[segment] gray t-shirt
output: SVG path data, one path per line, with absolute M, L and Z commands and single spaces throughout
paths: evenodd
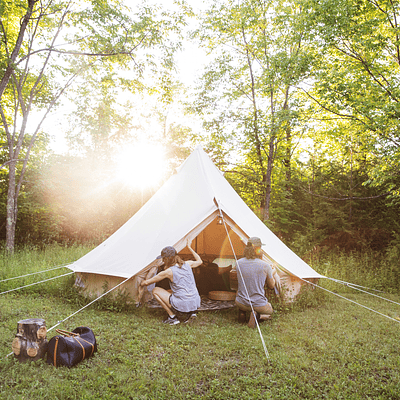
M 201 301 L 196 285 L 192 269 L 189 264 L 185 263 L 180 267 L 176 265 L 171 267 L 173 275 L 173 282 L 170 281 L 170 286 L 172 290 L 172 294 L 170 297 L 170 302 L 174 309 L 181 312 L 194 312 L 200 307 Z
M 253 306 L 262 307 L 266 305 L 268 301 L 265 295 L 265 291 L 264 287 L 266 282 L 267 277 L 272 279 L 273 275 L 271 266 L 266 262 L 260 259 L 254 259 L 240 258 L 238 262 L 237 270 L 238 286 L 236 301 L 246 306 L 250 306 L 249 297 Z

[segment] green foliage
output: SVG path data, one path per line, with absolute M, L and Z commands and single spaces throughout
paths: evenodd
M 328 306 L 329 302 L 333 300 L 329 297 L 328 293 L 322 290 L 311 285 L 304 285 L 296 298 L 295 302 L 291 305 L 294 310 L 303 311 L 310 308 L 322 307 L 323 306 Z
M 362 2 L 329 0 L 323 1 L 304 0 L 299 3 L 249 2 L 211 2 L 198 32 L 198 40 L 210 53 L 211 61 L 205 70 L 197 90 L 197 97 L 190 109 L 201 116 L 218 164 L 224 170 L 231 184 L 258 216 L 288 243 L 303 235 L 310 239 L 311 247 L 336 233 L 381 228 L 388 232 L 397 231 L 399 174 L 398 100 L 397 71 L 399 67 L 396 26 L 397 4 L 391 3 L 384 7 L 367 1 Z M 269 216 L 264 212 L 269 206 Z
M 63 246 L 53 244 L 40 247 L 31 245 L 17 247 L 12 256 L 8 254 L 3 247 L 0 252 L 0 280 L 10 279 L 0 283 L 0 292 L 14 289 L 26 286 L 25 288 L 10 293 L 23 293 L 41 297 L 45 292 L 50 296 L 59 296 L 67 301 L 76 298 L 77 292 L 73 286 L 75 279 L 72 274 L 59 278 L 56 277 L 67 274 L 71 271 L 64 266 L 75 261 L 89 251 L 88 247 L 74 245 L 67 248 Z M 35 283 L 47 280 L 48 281 L 38 284 Z M 10 278 L 22 277 L 18 279 L 11 279 Z
M 127 311 L 134 309 L 134 304 L 130 298 L 128 293 L 122 290 L 118 289 L 107 294 L 111 288 L 106 280 L 102 286 L 103 290 L 103 295 L 93 306 L 100 310 L 105 310 L 118 312 Z
M 303 255 L 340 237 L 350 239 L 338 246 L 345 251 L 384 247 L 398 235 L 399 193 L 399 92 L 398 81 L 399 57 L 396 22 L 398 3 L 345 0 L 302 0 L 298 2 L 239 1 L 210 1 L 205 12 L 199 17 L 200 27 L 192 36 L 208 51 L 211 60 L 199 82 L 195 100 L 188 103 L 188 108 L 203 120 L 205 133 L 201 134 L 181 125 L 167 126 L 167 116 L 182 89 L 173 72 L 173 56 L 181 45 L 181 29 L 194 14 L 180 1 L 180 12 L 171 12 L 161 7 L 135 3 L 133 11 L 117 0 L 108 2 L 95 0 L 73 5 L 62 2 L 49 2 L 46 14 L 38 19 L 39 7 L 29 25 L 30 36 L 23 42 L 15 68 L 15 76 L 2 97 L 5 119 L 0 130 L 3 145 L 0 154 L 0 164 L 10 161 L 6 129 L 29 113 L 19 109 L 16 95 L 20 93 L 19 103 L 31 104 L 30 112 L 44 111 L 67 85 L 76 108 L 72 115 L 69 133 L 70 149 L 81 155 L 47 160 L 48 138 L 44 133 L 23 132 L 16 124 L 13 129 L 26 135 L 18 152 L 12 155 L 22 160 L 15 167 L 17 181 L 21 178 L 17 228 L 18 244 L 82 241 L 101 241 L 125 222 L 143 202 L 140 195 L 109 181 L 118 148 L 137 141 L 153 117 L 164 126 L 163 139 L 167 147 L 172 171 L 200 141 L 235 189 L 258 216 L 293 249 Z M 5 37 L 10 51 L 15 43 L 22 16 L 26 13 L 27 2 L 13 0 L 0 5 L 2 45 L 0 49 L 0 67 L 4 73 L 7 63 Z M 0 217 L 6 222 L 8 172 L 4 167 L 0 172 Z M 140 111 L 144 96 L 151 94 L 157 105 Z M 378 242 L 371 239 L 373 230 L 379 230 L 387 240 Z M 56 51 L 46 53 L 57 33 Z M 77 86 L 73 91 L 66 83 L 73 75 Z M 39 71 L 48 53 L 50 57 L 43 74 Z M 396 246 L 388 246 L 388 254 L 397 254 Z M 28 158 L 27 171 L 24 176 L 22 161 Z M 26 59 L 30 44 L 35 51 Z M 17 82 L 25 82 L 19 92 Z M 55 31 L 61 20 L 61 32 Z M 30 149 L 32 139 L 36 145 Z
M 386 2 L 375 3 L 367 1 L 339 1 L 331 0 L 319 2 L 307 0 L 303 2 L 309 18 L 305 23 L 309 25 L 309 32 L 316 38 L 314 46 L 321 56 L 316 58 L 313 73 L 316 84 L 310 94 L 324 110 L 342 121 L 347 121 L 350 129 L 354 130 L 360 142 L 367 150 L 374 167 L 368 170 L 369 178 L 364 182 L 386 190 L 390 190 L 393 197 L 398 195 L 399 138 L 398 134 L 399 118 L 398 106 L 400 93 L 397 78 L 399 67 L 399 44 L 396 31 L 398 11 L 398 4 Z
M 389 263 L 393 263 L 395 266 L 396 262 L 400 259 L 400 235 L 397 233 L 395 233 L 393 238 L 390 244 L 386 250 L 386 254 Z

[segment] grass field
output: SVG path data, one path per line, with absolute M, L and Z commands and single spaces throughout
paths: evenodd
M 98 343 L 98 352 L 91 358 L 70 369 L 63 367 L 56 368 L 43 361 L 20 363 L 12 356 L 8 357 L 19 320 L 29 318 L 44 318 L 48 328 L 78 310 L 83 304 L 83 299 L 75 298 L 70 286 L 73 279 L 68 277 L 0 296 L 0 399 L 400 399 L 400 305 L 346 289 L 341 291 L 341 295 L 378 311 L 394 319 L 389 319 L 319 289 L 309 293 L 294 307 L 278 306 L 272 320 L 259 325 L 269 354 L 269 360 L 265 355 L 259 333 L 236 322 L 237 309 L 199 312 L 197 320 L 187 325 L 166 326 L 160 322 L 164 316 L 162 310 L 131 307 L 119 312 L 108 303 L 92 306 L 64 322 L 59 328 L 71 330 L 78 326 L 88 326 L 94 330 Z M 384 294 L 388 298 L 399 303 L 400 295 Z M 48 333 L 48 339 L 57 334 L 54 330 Z

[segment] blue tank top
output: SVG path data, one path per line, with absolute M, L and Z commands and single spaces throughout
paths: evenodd
M 196 285 L 192 269 L 186 262 L 180 267 L 176 265 L 171 267 L 173 275 L 173 282 L 170 281 L 170 287 L 172 291 L 172 294 L 170 298 L 170 302 L 174 309 L 181 312 L 194 312 L 200 307 L 201 301 Z

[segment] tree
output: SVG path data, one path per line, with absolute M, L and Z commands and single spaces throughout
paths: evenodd
M 153 18 L 152 11 L 145 7 L 139 8 L 134 17 L 130 17 L 130 11 L 118 1 L 90 0 L 76 3 L 50 0 L 30 1 L 25 2 L 12 2 L 5 6 L 2 2 L 0 27 L 1 31 L 1 99 L 0 112 L 2 124 L 2 130 L 8 149 L 8 158 L 1 167 L 8 167 L 8 186 L 6 232 L 6 248 L 12 252 L 15 242 L 15 233 L 18 211 L 18 198 L 33 147 L 40 132 L 43 122 L 77 78 L 90 72 L 95 74 L 105 70 L 111 71 L 116 64 L 121 69 L 133 68 L 136 73 L 133 77 L 124 81 L 140 81 L 147 65 L 151 64 L 150 49 L 159 48 L 164 49 L 166 64 L 171 67 L 171 53 L 174 49 L 164 45 L 168 30 L 176 30 L 177 26 L 164 15 L 160 19 Z M 22 23 L 16 29 L 16 22 L 22 15 Z M 33 118 L 40 122 L 32 124 Z
M 315 52 L 319 54 L 313 68 L 315 83 L 307 93 L 323 112 L 328 125 L 334 119 L 346 122 L 371 161 L 371 167 L 363 183 L 379 187 L 382 194 L 389 193 L 388 198 L 399 199 L 400 193 L 400 137 L 399 133 L 400 119 L 400 93 L 399 80 L 400 66 L 399 15 L 400 7 L 398 1 L 376 0 L 346 1 L 326 0 L 305 0 L 303 4 L 309 17 L 307 21 L 308 30 L 314 37 Z
M 4 54 L 4 49 L 0 55 L 1 59 L 2 68 L 4 72 L 0 82 L 0 99 L 1 99 L 11 77 L 15 63 L 19 54 L 24 38 L 27 27 L 33 13 L 35 4 L 40 0 L 29 0 L 27 3 L 27 7 L 25 10 L 22 6 L 19 11 L 15 1 L 2 2 L 0 5 L 0 14 L 1 18 L 0 23 L 1 35 L 3 40 L 0 45 L 5 48 L 7 54 Z M 9 50 L 7 42 L 16 41 L 13 50 L 11 54 L 9 54 Z M 12 18 L 6 22 L 11 22 L 10 26 L 5 26 L 2 18 L 8 15 Z M 18 17 L 21 18 L 21 22 L 19 30 L 15 30 L 15 21 Z M 15 38 L 16 32 L 18 36 Z
M 208 119 L 204 126 L 210 133 L 213 140 L 219 141 L 221 137 L 242 160 L 241 167 L 228 168 L 230 172 L 241 175 L 235 181 L 245 180 L 240 186 L 247 192 L 255 194 L 252 201 L 260 211 L 261 218 L 267 221 L 270 217 L 270 206 L 273 183 L 273 171 L 278 160 L 283 160 L 287 172 L 286 179 L 290 181 L 292 143 L 298 111 L 295 101 L 296 86 L 304 77 L 307 71 L 307 55 L 303 46 L 303 32 L 294 29 L 303 11 L 294 3 L 277 2 L 273 3 L 263 0 L 248 0 L 238 3 L 234 1 L 214 2 L 208 12 L 198 33 L 201 40 L 215 58 L 204 75 L 194 110 Z

